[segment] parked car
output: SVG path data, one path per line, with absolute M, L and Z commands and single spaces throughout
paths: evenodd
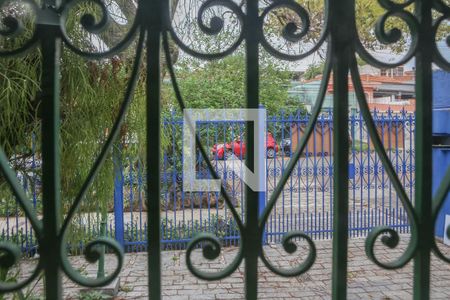
M 240 140 L 240 137 L 236 137 L 232 143 L 219 144 L 215 144 L 211 149 L 211 151 L 213 158 L 224 160 L 230 158 L 233 154 L 240 158 L 245 158 L 246 152 L 246 144 Z M 266 138 L 266 154 L 268 158 L 273 158 L 278 151 L 279 151 L 279 147 L 276 141 L 273 136 L 269 131 Z

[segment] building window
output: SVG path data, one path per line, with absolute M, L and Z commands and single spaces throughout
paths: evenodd
M 394 68 L 393 71 L 393 76 L 403 76 L 403 71 L 404 71 L 403 67 L 399 67 L 401 66 Z
M 380 75 L 383 76 L 387 76 L 391 77 L 402 76 L 404 75 L 404 68 L 401 66 L 391 69 L 381 69 L 380 71 Z

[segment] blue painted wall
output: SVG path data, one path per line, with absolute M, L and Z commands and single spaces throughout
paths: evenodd
M 450 135 L 450 73 L 439 70 L 433 73 L 433 135 Z M 435 193 L 447 169 L 450 165 L 450 145 L 447 147 L 433 147 L 433 193 Z M 445 215 L 450 214 L 450 195 L 448 195 L 436 221 L 435 231 L 436 235 L 442 238 L 444 234 Z

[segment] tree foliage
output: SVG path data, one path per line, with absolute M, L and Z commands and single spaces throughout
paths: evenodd
M 245 56 L 238 54 L 223 59 L 205 63 L 192 60 L 181 62 L 177 65 L 178 72 L 179 84 L 185 100 L 188 107 L 195 108 L 246 108 L 246 99 Z M 281 108 L 292 109 L 299 109 L 298 104 L 294 103 L 288 96 L 288 90 L 291 77 L 291 73 L 281 66 L 271 61 L 266 61 L 261 64 L 260 71 L 260 102 L 267 110 L 269 114 L 277 113 Z
M 108 134 L 117 115 L 129 78 L 134 57 L 130 55 L 97 61 L 87 61 L 64 47 L 62 52 L 60 93 L 61 107 L 61 171 L 62 215 L 67 212 L 83 183 Z M 34 187 L 37 195 L 37 212 L 41 213 L 41 188 L 37 179 L 29 176 L 40 176 L 40 127 L 41 123 L 40 104 L 43 99 L 40 92 L 41 64 L 40 50 L 36 48 L 23 58 L 0 60 L 0 106 L 0 144 L 4 149 L 19 177 L 28 179 Z M 84 199 L 78 215 L 73 225 L 87 223 L 86 218 L 91 219 L 94 224 L 98 222 L 98 215 L 86 215 L 87 212 L 104 211 L 111 209 L 113 196 L 113 166 L 111 156 L 108 156 L 106 161 Z M 132 106 L 120 134 L 119 143 L 115 146 L 123 148 L 124 154 L 137 157 L 145 146 L 145 139 L 141 138 L 145 133 L 145 116 L 143 112 L 145 104 L 145 81 L 140 77 Z M 93 49 L 92 38 L 88 33 L 82 30 L 76 18 L 86 12 L 91 12 L 98 15 L 99 11 L 95 5 L 84 4 L 76 7 L 66 25 L 68 34 L 79 47 Z M 0 189 L 1 213 L 8 214 L 16 212 L 15 201 L 8 186 L 0 175 Z M 31 20 L 23 16 L 28 21 L 24 38 L 2 40 L 2 47 L 12 48 L 21 44 L 28 32 L 32 32 Z M 83 234 L 83 229 L 71 228 L 71 234 Z M 30 164 L 32 159 L 36 161 L 35 167 Z
M 314 63 L 308 66 L 308 67 L 305 71 L 302 77 L 306 80 L 310 80 L 314 78 L 318 75 L 322 74 L 324 67 L 324 63 L 322 62 L 318 62 L 320 63 Z
M 370 51 L 387 51 L 399 54 L 406 51 L 411 40 L 411 32 L 406 23 L 398 17 L 394 16 L 388 18 L 386 23 L 385 30 L 388 31 L 394 28 L 400 29 L 402 33 L 400 40 L 395 43 L 387 45 L 382 44 L 377 38 L 375 32 L 376 24 L 380 17 L 387 12 L 376 0 L 356 0 L 355 4 L 356 24 L 359 37 L 363 45 Z M 306 48 L 317 42 L 321 34 L 325 21 L 324 0 L 297 0 L 295 1 L 304 7 L 308 14 L 310 19 L 310 30 L 306 35 L 302 41 Z M 299 29 L 303 26 L 299 17 L 291 9 L 277 9 L 272 15 L 269 21 L 272 30 L 278 29 L 277 35 L 280 35 L 284 25 L 292 22 L 296 24 Z M 438 33 L 437 39 L 446 38 L 450 31 L 450 25 L 448 22 L 442 24 Z M 415 4 L 407 6 L 407 10 L 413 12 Z M 266 0 L 265 3 L 272 3 L 274 0 Z M 434 17 L 438 17 L 438 13 L 434 11 Z M 291 44 L 290 47 L 295 46 Z

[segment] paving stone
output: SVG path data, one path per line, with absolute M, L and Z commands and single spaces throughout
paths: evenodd
M 373 263 L 365 256 L 365 238 L 349 239 L 348 270 L 348 299 L 412 299 L 412 263 L 408 263 L 404 268 L 396 270 L 384 270 Z M 163 299 L 176 300 L 191 299 L 195 300 L 218 299 L 245 299 L 244 263 L 229 277 L 216 281 L 207 281 L 201 280 L 192 275 L 185 265 L 185 251 L 162 251 L 162 291 Z M 260 299 L 331 299 L 331 240 L 319 240 L 315 242 L 317 250 L 317 260 L 308 272 L 299 276 L 286 278 L 274 274 L 260 261 L 258 267 L 258 287 Z M 120 275 L 121 284 L 117 299 L 148 299 L 148 290 L 147 253 L 127 253 L 125 257 L 123 269 Z M 433 255 L 432 260 L 431 287 L 431 299 L 450 299 L 450 265 L 442 262 Z M 301 247 L 292 255 L 287 254 L 279 244 L 264 245 L 264 253 L 273 266 L 285 268 L 298 265 L 308 250 Z M 220 260 L 210 262 L 201 256 L 201 251 L 196 252 L 192 257 L 194 264 L 200 268 L 210 272 L 222 270 L 232 261 L 238 250 L 237 248 L 223 248 Z M 409 236 L 402 234 L 398 248 L 391 249 L 377 245 L 375 249 L 376 256 L 381 260 L 387 262 L 399 257 L 409 241 Z M 83 273 L 95 274 L 97 266 L 88 264 L 83 257 L 69 257 L 72 265 Z M 64 299 L 77 299 L 81 288 L 75 284 L 64 275 Z M 36 263 L 35 259 L 21 261 L 22 276 L 29 275 Z M 105 259 L 107 272 L 115 268 L 115 259 L 108 254 Z M 34 295 L 42 294 L 43 286 L 41 281 L 36 286 Z M 440 245 L 445 253 L 450 254 L 450 248 Z

